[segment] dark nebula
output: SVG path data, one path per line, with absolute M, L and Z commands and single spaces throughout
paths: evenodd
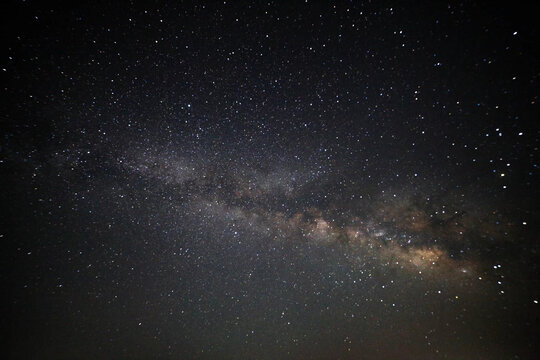
M 0 159 L 2 190 L 2 286 L 6 291 L 2 325 L 7 341 L 7 359 L 532 359 L 539 358 L 539 191 L 538 180 L 540 44 L 535 16 L 540 8 L 488 2 L 317 2 L 313 1 L 137 2 L 73 2 L 22 1 L 7 3 L 3 9 L 2 101 Z

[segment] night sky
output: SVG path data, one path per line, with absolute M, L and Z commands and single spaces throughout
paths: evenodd
M 2 4 L 0 183 L 3 299 L 2 326 L 8 359 L 534 359 L 539 357 L 540 286 L 539 281 L 539 114 L 540 49 L 536 19 L 540 7 L 494 2 L 279 1 L 173 2 L 81 2 L 19 1 Z

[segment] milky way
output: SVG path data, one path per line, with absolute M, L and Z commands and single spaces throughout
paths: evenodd
M 533 9 L 505 9 L 486 4 L 437 5 L 426 2 L 412 8 L 402 4 L 234 2 L 185 4 L 79 5 L 61 8 L 45 4 L 14 4 L 4 46 L 1 150 L 4 256 L 3 287 L 8 290 L 4 321 L 11 358 L 336 359 L 532 359 L 536 357 L 540 292 L 538 284 L 538 64 Z

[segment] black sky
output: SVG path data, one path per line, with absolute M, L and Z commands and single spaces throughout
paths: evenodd
M 3 4 L 1 75 L 2 136 L 0 146 L 3 215 L 1 237 L 4 243 L 2 281 L 6 293 L 2 326 L 9 343 L 9 358 L 70 359 L 122 358 L 242 359 L 535 359 L 538 353 L 538 140 L 538 6 L 484 2 L 142 2 L 50 2 L 24 1 Z

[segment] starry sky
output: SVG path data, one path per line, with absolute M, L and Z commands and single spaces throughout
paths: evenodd
M 2 324 L 9 359 L 531 359 L 540 352 L 537 342 L 540 302 L 538 223 L 539 72 L 538 6 L 479 2 L 388 1 L 56 2 L 8 1 L 2 9 L 1 110 L 0 160 L 3 215 L 1 220 L 3 309 Z

